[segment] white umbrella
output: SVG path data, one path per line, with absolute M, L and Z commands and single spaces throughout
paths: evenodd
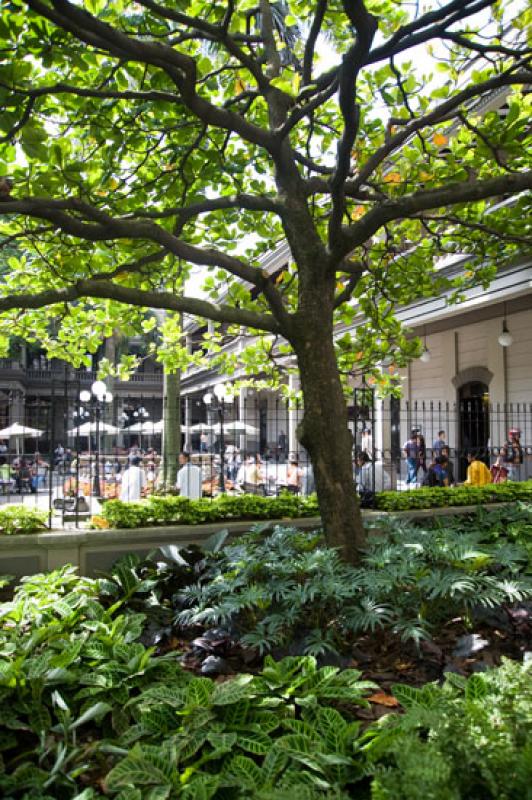
M 146 435 L 152 435 L 161 433 L 163 429 L 163 419 L 157 422 L 149 421 L 142 422 L 140 421 L 122 429 L 122 433 L 140 433 Z
M 120 429 L 112 425 L 103 422 L 99 422 L 98 427 L 95 421 L 90 421 L 84 423 L 78 427 L 71 429 L 68 433 L 69 437 L 96 435 L 97 432 L 102 435 L 115 435 L 119 433 Z
M 0 431 L 0 439 L 9 438 L 16 438 L 17 455 L 19 451 L 19 442 L 20 438 L 30 437 L 35 438 L 39 437 L 43 434 L 42 430 L 37 429 L 17 423 L 13 423 L 13 424 L 1 430 Z
M 238 435 L 257 436 L 259 433 L 259 429 L 255 427 L 245 423 L 241 421 L 232 421 L 234 422 L 225 423 L 223 427 L 225 433 Z
M 194 425 L 190 426 L 190 432 L 195 433 L 209 433 L 214 431 L 219 430 L 219 425 L 212 425 L 204 423 L 197 423 Z
M 163 433 L 163 429 L 164 425 L 162 419 L 156 422 L 149 421 L 143 422 L 137 422 L 130 426 L 122 429 L 122 433 L 140 433 L 146 435 L 151 435 Z M 187 432 L 187 426 L 181 424 L 181 432 Z
M 1 430 L 0 431 L 0 439 L 15 437 L 40 437 L 43 433 L 43 431 L 16 423 L 15 423 L 10 426 Z

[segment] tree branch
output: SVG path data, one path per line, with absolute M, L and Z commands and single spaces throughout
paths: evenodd
M 450 184 L 445 187 L 407 195 L 397 200 L 388 200 L 371 210 L 358 222 L 342 229 L 342 239 L 336 251 L 336 257 L 341 258 L 368 241 L 383 225 L 394 220 L 413 217 L 423 211 L 512 194 L 532 189 L 532 170 L 522 173 L 513 173 L 474 183 L 465 182 Z
M 67 234 L 90 241 L 106 241 L 124 239 L 143 239 L 153 241 L 165 248 L 168 252 L 197 265 L 221 267 L 238 277 L 261 289 L 265 281 L 261 271 L 230 255 L 214 249 L 203 249 L 180 240 L 171 233 L 151 220 L 132 218 L 113 218 L 103 211 L 75 198 L 64 200 L 53 200 L 46 198 L 29 198 L 4 202 L 0 206 L 0 215 L 24 215 L 52 222 Z
M 179 91 L 182 102 L 194 115 L 207 124 L 237 133 L 245 140 L 258 145 L 270 152 L 275 149 L 275 140 L 270 132 L 253 124 L 234 112 L 214 105 L 198 95 L 196 89 L 196 63 L 194 59 L 161 42 L 150 40 L 135 40 L 66 0 L 53 0 L 54 8 L 44 4 L 41 0 L 27 0 L 28 7 L 70 33 L 78 40 L 99 48 L 123 59 L 139 61 L 160 68 L 172 79 Z
M 227 26 L 230 19 L 229 10 L 231 3 L 228 7 L 225 19 L 221 27 L 212 24 L 205 20 L 189 16 L 174 9 L 169 8 L 168 4 L 164 7 L 150 0 L 139 0 L 140 4 L 152 11 L 156 15 L 166 19 L 171 20 L 194 31 L 206 34 L 213 40 L 217 41 L 225 46 L 230 54 L 234 56 L 253 76 L 261 92 L 266 93 L 269 87 L 269 81 L 263 73 L 257 61 L 246 54 L 239 46 L 235 38 L 228 34 Z
M 82 280 L 70 287 L 46 290 L 41 292 L 16 294 L 0 297 L 0 313 L 16 309 L 24 310 L 37 309 L 56 304 L 69 302 L 86 297 L 109 299 L 129 305 L 146 308 L 157 308 L 189 314 L 193 316 L 210 319 L 214 321 L 241 325 L 260 330 L 286 335 L 273 316 L 235 308 L 222 304 L 214 304 L 200 299 L 174 295 L 170 292 L 141 290 L 117 285 L 107 281 L 97 280 Z
M 498 237 L 502 240 L 514 243 L 523 246 L 532 247 L 532 237 L 520 236 L 514 234 L 510 231 L 502 230 L 490 227 L 489 225 L 461 218 L 454 215 L 423 215 L 422 219 L 447 225 L 449 224 L 464 227 L 465 229 L 472 230 Z
M 348 197 L 353 192 L 357 192 L 373 173 L 386 159 L 395 150 L 417 132 L 426 127 L 448 118 L 450 114 L 468 100 L 486 94 L 504 86 L 515 84 L 526 84 L 532 82 L 532 71 L 523 70 L 518 72 L 509 72 L 494 77 L 479 84 L 472 84 L 442 103 L 429 113 L 412 121 L 390 139 L 371 156 L 361 168 L 357 177 L 352 181 L 346 182 L 346 193 Z
M 337 149 L 336 169 L 331 181 L 333 207 L 329 223 L 329 245 L 330 247 L 340 229 L 342 219 L 345 208 L 343 185 L 349 173 L 352 148 L 358 131 L 360 116 L 360 111 L 356 101 L 356 85 L 358 73 L 366 61 L 378 26 L 376 17 L 367 12 L 363 0 L 343 0 L 342 5 L 347 16 L 355 28 L 357 35 L 355 43 L 344 56 L 339 77 L 339 104 L 344 123 L 344 130 Z
M 176 93 L 154 90 L 146 91 L 124 90 L 120 91 L 107 89 L 97 89 L 82 87 L 78 87 L 60 82 L 49 86 L 42 86 L 35 89 L 28 89 L 21 87 L 10 87 L 4 83 L 0 83 L 3 87 L 16 93 L 25 95 L 34 99 L 45 95 L 58 94 L 71 94 L 82 97 L 90 97 L 106 99 L 129 100 L 143 100 L 164 101 L 173 103 L 181 102 L 180 96 Z
M 51 221 L 64 232 L 76 237 L 90 241 L 107 241 L 121 239 L 138 239 L 156 242 L 168 252 L 188 262 L 202 266 L 212 266 L 219 267 L 256 287 L 262 292 L 277 320 L 288 330 L 290 323 L 290 316 L 283 303 L 282 296 L 263 271 L 252 266 L 235 257 L 212 248 L 204 249 L 185 242 L 151 220 L 135 218 L 113 218 L 103 211 L 75 198 L 67 200 L 52 200 L 45 198 L 29 198 L 24 200 L 16 200 L 4 202 L 0 205 L 0 215 L 20 214 Z M 88 222 L 73 214 L 82 215 L 93 222 Z
M 428 12 L 417 19 L 400 28 L 387 42 L 372 51 L 367 63 L 375 63 L 399 54 L 406 50 L 428 41 L 433 38 L 438 38 L 452 25 L 483 10 L 493 4 L 493 0 L 454 0 L 450 3 L 436 10 Z
M 305 46 L 303 63 L 302 86 L 308 85 L 312 79 L 312 67 L 314 55 L 315 45 L 320 32 L 327 7 L 327 0 L 318 0 L 314 17 Z
M 201 214 L 230 209 L 240 209 L 261 212 L 273 213 L 282 216 L 285 207 L 281 202 L 269 198 L 246 194 L 238 194 L 209 199 L 186 206 L 168 208 L 161 211 L 151 211 L 137 210 L 132 216 L 139 218 L 160 219 L 175 216 L 183 223 Z

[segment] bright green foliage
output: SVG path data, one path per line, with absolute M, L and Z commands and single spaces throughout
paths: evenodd
M 529 563 L 527 549 L 503 540 L 485 544 L 483 528 L 467 532 L 442 526 L 421 528 L 390 520 L 385 535 L 372 538 L 361 566 L 356 568 L 343 563 L 335 552 L 318 544 L 315 533 L 305 533 L 278 527 L 271 533 L 252 533 L 232 545 L 226 546 L 216 558 L 215 578 L 180 590 L 178 602 L 186 607 L 177 613 L 176 620 L 180 625 L 227 626 L 237 630 L 243 643 L 256 648 L 262 653 L 297 642 L 299 651 L 315 655 L 348 651 L 356 637 L 369 631 L 375 636 L 395 635 L 405 641 L 427 639 L 440 623 L 451 616 L 462 616 L 467 622 L 476 606 L 494 607 L 532 597 L 532 581 L 523 574 Z M 530 506 L 515 515 L 525 525 L 530 523 Z
M 5 506 L 0 509 L 0 535 L 26 534 L 38 532 L 46 529 L 46 524 L 48 517 L 47 512 L 39 511 L 23 505 L 15 505 L 11 506 Z
M 394 312 L 401 304 L 445 290 L 453 301 L 472 283 L 487 284 L 502 261 L 526 245 L 527 200 L 524 196 L 492 213 L 488 199 L 527 188 L 514 182 L 526 171 L 530 102 L 522 87 L 531 81 L 521 58 L 530 20 L 499 2 L 488 4 L 480 21 L 476 2 L 466 0 L 457 18 L 451 2 L 435 24 L 408 2 L 366 2 L 367 11 L 352 19 L 348 4 L 324 4 L 322 20 L 314 2 L 264 3 L 260 15 L 252 2 L 122 2 L 63 3 L 59 14 L 52 2 L 3 2 L 0 20 L 0 174 L 13 178 L 15 204 L 1 203 L 5 221 L 0 231 L 9 249 L 2 295 L 18 295 L 20 307 L 32 307 L 19 296 L 52 290 L 44 300 L 54 308 L 10 312 L 1 318 L 4 347 L 14 333 L 43 345 L 49 353 L 82 364 L 117 327 L 127 334 L 152 330 L 153 293 L 170 312 L 158 336 L 158 357 L 173 371 L 190 360 L 199 364 L 206 350 L 229 375 L 238 367 L 278 382 L 270 355 L 278 333 L 291 340 L 286 314 L 306 313 L 300 291 L 311 271 L 339 298 L 336 310 L 328 307 L 327 322 L 351 323 L 356 313 L 352 297 L 369 322 L 336 342 L 340 370 L 372 373 L 383 390 L 397 390 L 395 375 L 376 366 L 386 356 L 398 368 L 419 353 L 419 341 L 408 339 Z M 226 319 L 231 327 L 207 335 L 203 352 L 187 355 L 174 311 Z M 283 272 L 265 286 L 258 259 L 288 236 L 291 252 Z M 469 253 L 471 267 L 464 277 L 445 279 L 435 268 L 439 255 Z M 219 350 L 225 336 L 235 335 L 243 325 L 264 336 L 235 357 Z M 202 265 L 203 306 L 170 300 L 188 296 L 192 264 Z M 498 91 L 507 92 L 508 114 L 504 119 L 481 108 Z M 483 188 L 493 178 L 508 179 L 508 185 Z M 310 29 L 321 30 L 323 37 L 314 49 Z M 84 279 L 96 279 L 101 289 L 81 287 Z
M 319 507 L 315 496 L 301 497 L 285 494 L 277 498 L 250 495 L 230 496 L 220 496 L 212 500 L 204 499 L 196 501 L 178 497 L 154 497 L 135 503 L 126 503 L 116 500 L 106 501 L 103 516 L 111 528 L 131 528 L 158 525 L 181 524 L 196 524 L 244 519 L 278 519 L 319 516 Z M 518 483 L 493 484 L 482 487 L 445 487 L 423 488 L 408 492 L 387 491 L 376 494 L 376 509 L 390 512 L 453 506 L 481 505 L 488 503 L 523 501 L 532 501 L 532 481 Z M 98 517 L 98 528 L 102 520 Z
M 420 689 L 403 686 L 393 686 L 393 692 L 406 710 L 405 716 L 390 715 L 367 731 L 365 753 L 374 764 L 375 774 L 371 789 L 371 800 L 491 800 L 524 800 L 529 797 L 532 778 L 532 667 L 525 668 L 506 660 L 500 669 L 471 676 L 468 680 L 451 673 L 442 688 L 432 683 Z
M 376 494 L 376 506 L 378 510 L 391 512 L 435 508 L 449 506 L 485 505 L 490 503 L 519 501 L 530 502 L 532 498 L 532 481 L 514 482 L 509 481 L 502 484 L 489 484 L 479 487 L 462 485 L 455 487 L 424 487 L 411 491 L 385 491 Z
M 118 615 L 98 602 L 98 581 L 77 577 L 71 567 L 24 579 L 11 602 L 0 607 L 2 630 L 0 637 L 0 740 L 3 757 L 0 772 L 0 792 L 4 798 L 23 798 L 34 800 L 51 797 L 55 800 L 75 797 L 79 778 L 105 760 L 99 739 L 106 735 L 115 736 L 133 724 L 134 719 L 127 700 L 157 680 L 177 682 L 186 680 L 173 655 L 154 659 L 151 651 L 137 642 L 143 623 L 143 615 Z M 93 736 L 96 724 L 99 729 L 99 737 Z
M 141 694 L 134 704 L 138 725 L 138 737 L 143 739 L 106 777 L 106 786 L 113 793 L 127 786 L 165 786 L 169 797 L 281 798 L 289 792 L 310 791 L 310 797 L 348 797 L 340 792 L 342 787 L 358 779 L 362 771 L 356 757 L 356 742 L 360 729 L 359 722 L 349 722 L 330 704 L 364 704 L 363 697 L 375 684 L 360 680 L 360 672 L 327 667 L 317 668 L 314 658 L 286 658 L 279 662 L 267 657 L 262 672 L 256 677 L 244 674 L 219 685 L 206 678 L 193 678 L 183 687 L 154 686 Z M 134 742 L 131 735 L 126 734 L 128 746 Z
M 183 524 L 199 524 L 209 522 L 237 520 L 276 519 L 318 516 L 319 512 L 315 495 L 305 498 L 283 493 L 279 498 L 269 498 L 253 495 L 230 496 L 222 495 L 212 499 L 191 500 L 183 497 L 151 497 L 144 501 L 126 503 L 118 500 L 112 500 L 105 503 L 103 514 L 110 527 L 129 528 L 158 525 Z
M 398 685 L 392 689 L 405 711 L 363 729 L 355 714 L 375 685 L 361 679 L 359 670 L 319 667 L 312 656 L 289 657 L 277 662 L 267 656 L 258 675 L 241 674 L 221 682 L 193 676 L 179 667 L 174 653 L 161 657 L 138 642 L 145 616 L 137 613 L 123 613 L 120 601 L 108 609 L 98 599 L 102 582 L 76 576 L 71 568 L 24 579 L 11 602 L 0 605 L 0 794 L 4 800 L 177 800 L 345 800 L 354 796 L 363 800 L 461 800 L 517 800 L 525 797 L 530 782 L 532 705 L 530 668 L 507 662 L 498 670 L 464 680 L 451 674 L 443 688 L 431 683 L 420 690 Z M 471 556 L 458 551 L 457 536 L 446 555 L 467 564 Z M 314 545 L 299 534 L 299 551 Z M 443 551 L 445 542 L 438 540 L 427 552 Z M 122 587 L 131 592 L 123 569 Z

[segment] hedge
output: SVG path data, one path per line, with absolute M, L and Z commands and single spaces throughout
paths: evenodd
M 34 533 L 46 529 L 46 523 L 48 516 L 47 512 L 30 509 L 21 504 L 2 507 L 4 508 L 0 509 L 0 535 L 9 535 Z
M 253 520 L 310 517 L 320 515 L 316 496 L 302 497 L 286 494 L 277 497 L 264 497 L 253 495 L 222 495 L 212 499 L 191 500 L 187 498 L 176 496 L 159 497 L 154 496 L 142 501 L 125 503 L 118 500 L 106 500 L 101 516 L 92 518 L 92 527 L 103 528 L 132 528 L 176 524 L 183 525 L 235 520 Z
M 143 501 L 125 503 L 118 500 L 106 500 L 102 515 L 92 518 L 92 528 L 134 528 L 176 524 L 188 525 L 222 521 L 280 519 L 319 516 L 319 506 L 316 496 L 304 497 L 284 494 L 279 497 L 264 497 L 252 495 L 223 495 L 213 499 L 191 500 L 187 498 L 174 496 L 160 497 L 153 496 Z M 466 486 L 435 488 L 423 488 L 407 491 L 386 491 L 376 495 L 376 510 L 389 512 L 442 507 L 472 505 L 521 500 L 532 502 L 532 480 L 521 483 L 509 482 L 502 484 L 473 487 Z
M 422 488 L 398 492 L 394 491 L 384 491 L 376 495 L 376 506 L 378 510 L 387 511 L 399 511 L 470 505 L 482 505 L 491 503 L 515 501 L 519 500 L 532 502 L 532 480 L 524 482 L 507 482 L 500 484 L 489 484 L 480 487 L 463 485 L 455 487 L 444 487 Z

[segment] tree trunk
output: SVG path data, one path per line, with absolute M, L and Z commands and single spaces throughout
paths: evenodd
M 348 426 L 347 408 L 334 351 L 332 323 L 332 313 L 316 301 L 313 319 L 307 319 L 304 332 L 293 342 L 298 360 L 304 404 L 304 417 L 298 432 L 299 438 L 311 457 L 318 498 L 327 544 L 332 547 L 338 548 L 344 560 L 354 564 L 358 562 L 366 541 L 359 504 L 354 485 L 352 459 L 352 436 Z
M 162 447 L 162 480 L 165 487 L 173 486 L 176 480 L 178 460 L 178 456 L 181 448 L 181 426 L 180 403 L 180 372 L 168 373 L 165 367 L 163 375 L 163 424 Z

